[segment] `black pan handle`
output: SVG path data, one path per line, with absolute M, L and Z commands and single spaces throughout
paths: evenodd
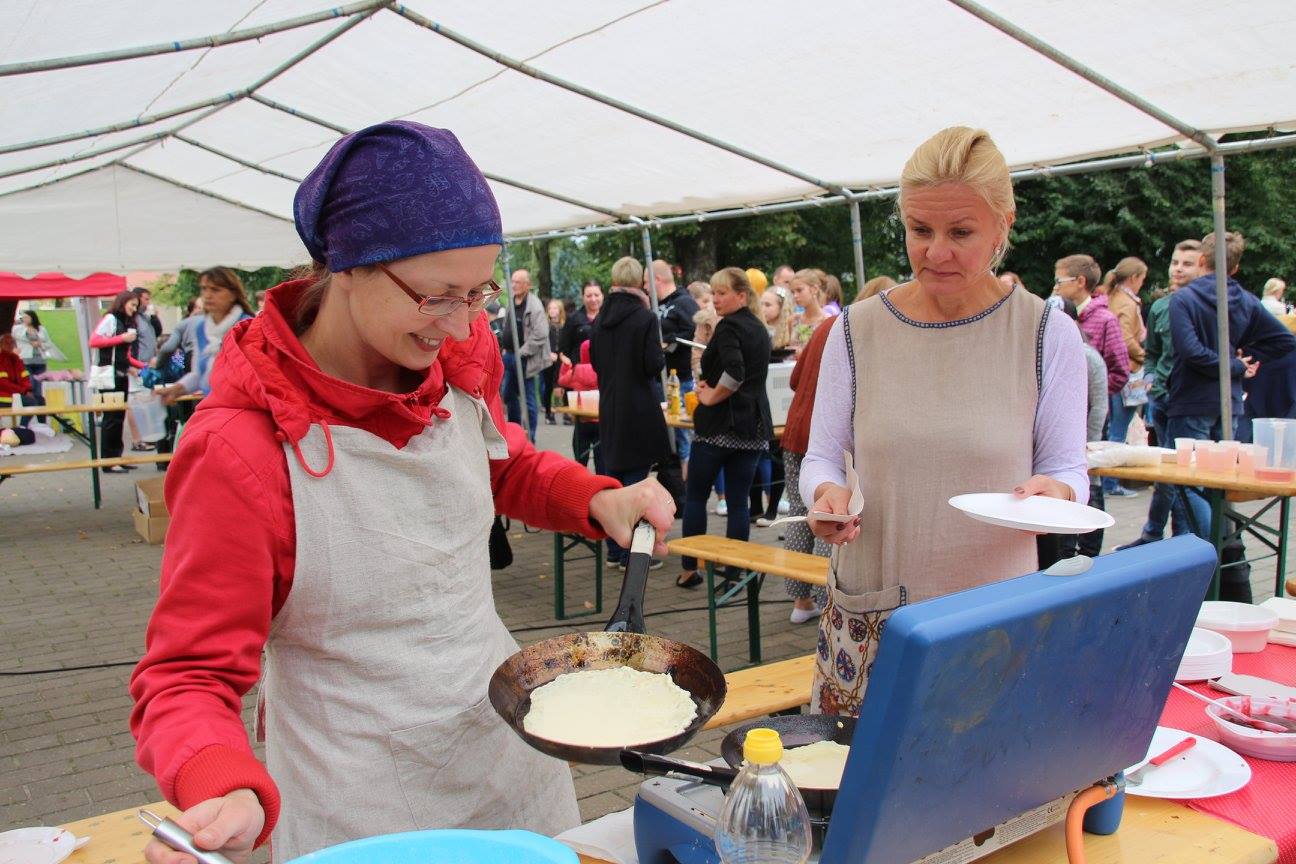
M 738 769 L 726 766 L 714 766 L 627 749 L 622 749 L 619 754 L 621 763 L 628 770 L 650 776 L 664 776 L 670 774 L 689 776 L 707 784 L 728 788 L 738 774 Z
M 646 633 L 646 628 L 643 613 L 643 608 L 652 550 L 656 539 L 655 529 L 649 522 L 640 520 L 634 532 L 626 570 L 617 607 L 604 631 L 612 632 Z

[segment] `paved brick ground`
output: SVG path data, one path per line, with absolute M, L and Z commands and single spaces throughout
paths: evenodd
M 0 486 L 0 674 L 0 830 L 31 825 L 58 824 L 158 800 L 154 782 L 136 767 L 126 720 L 131 703 L 125 689 L 131 665 L 142 653 L 144 629 L 155 595 L 161 547 L 145 545 L 134 533 L 129 513 L 133 505 L 133 479 L 151 472 L 151 468 L 128 476 L 104 476 L 105 502 L 101 511 L 91 509 L 88 474 L 79 472 L 15 478 Z M 515 565 L 494 577 L 497 604 L 511 629 L 553 625 L 552 536 L 514 527 Z M 679 563 L 672 559 L 649 586 L 648 611 L 666 613 L 649 618 L 649 631 L 706 648 L 705 600 L 700 592 L 679 590 L 670 583 Z M 808 653 L 814 646 L 814 625 L 792 626 L 778 579 L 765 587 L 762 626 L 765 659 L 776 660 Z M 574 767 L 583 818 L 589 819 L 630 805 L 639 780 L 621 768 Z M 721 613 L 721 666 L 729 671 L 746 663 L 746 612 L 741 606 Z M 1109 503 L 1118 525 L 1107 533 L 1106 548 L 1135 537 L 1146 513 L 1148 492 Z M 568 566 L 568 608 L 592 600 L 592 562 L 587 560 Z M 719 733 L 702 734 L 681 756 L 696 758 L 718 756 Z M 1273 595 L 1273 562 L 1263 562 L 1253 572 L 1257 600 Z M 565 427 L 541 427 L 541 446 L 569 452 L 569 430 Z M 517 634 L 523 643 L 583 627 L 569 623 Z M 606 616 L 614 604 L 620 579 L 605 573 Z M 12 674 L 116 662 L 124 664 L 105 669 Z M 755 529 L 752 539 L 774 543 L 774 531 Z M 711 530 L 722 533 L 724 521 L 712 516 Z

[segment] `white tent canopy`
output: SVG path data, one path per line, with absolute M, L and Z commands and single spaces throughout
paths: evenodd
M 0 268 L 18 272 L 165 269 L 221 263 L 245 267 L 299 263 L 305 257 L 290 220 L 294 186 L 341 133 L 396 116 L 452 129 L 491 179 L 509 235 L 791 200 L 891 184 L 914 145 L 941 127 L 963 123 L 989 129 L 1014 167 L 1050 165 L 1188 140 L 1184 129 L 1220 132 L 1296 126 L 1296 5 L 1289 1 L 989 0 L 986 8 L 1165 112 L 1160 121 L 945 0 L 834 2 L 604 0 L 600 2 L 355 2 L 334 13 L 318 0 L 137 0 L 114 4 L 65 2 L 0 5 Z M 58 68 L 44 60 L 160 46 L 129 59 Z M 174 51 L 184 40 L 208 40 L 207 47 Z

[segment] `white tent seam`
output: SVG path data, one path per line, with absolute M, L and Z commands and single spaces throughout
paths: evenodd
M 515 71 L 671 130 L 779 172 L 783 173 L 830 192 L 841 194 L 847 190 L 843 187 L 691 128 L 677 122 L 546 72 L 495 50 L 397 3 L 391 7 L 394 12 L 412 22 Z
M 483 170 L 483 174 L 489 179 L 515 188 L 595 212 L 602 213 L 618 219 L 626 218 L 624 214 L 599 205 L 592 204 L 565 195 L 511 179 Z M 258 94 L 252 94 L 249 98 L 258 103 L 330 130 L 342 135 L 351 134 L 354 130 L 348 128 L 268 98 Z
M 118 167 L 135 172 L 161 182 L 168 183 L 182 189 L 209 197 L 227 204 L 281 221 L 289 223 L 294 223 L 292 219 L 235 199 L 215 193 L 197 186 L 185 183 L 124 162 L 113 162 L 109 167 Z

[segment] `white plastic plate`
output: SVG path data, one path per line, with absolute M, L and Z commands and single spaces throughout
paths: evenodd
M 1011 493 L 973 493 L 955 496 L 948 503 L 973 518 L 986 523 L 1003 527 L 1043 533 L 1068 534 L 1080 534 L 1109 527 L 1116 522 L 1109 514 L 1086 505 L 1038 495 L 1022 499 Z
M 1252 774 L 1249 764 L 1230 749 L 1198 733 L 1196 745 L 1181 755 L 1146 773 L 1141 785 L 1126 787 L 1127 794 L 1149 797 L 1176 799 L 1197 799 L 1221 796 L 1242 789 L 1249 781 Z M 1151 757 L 1172 747 L 1191 734 L 1182 730 L 1166 727 L 1157 727 L 1147 754 L 1144 759 L 1127 769 L 1127 774 L 1145 764 Z

